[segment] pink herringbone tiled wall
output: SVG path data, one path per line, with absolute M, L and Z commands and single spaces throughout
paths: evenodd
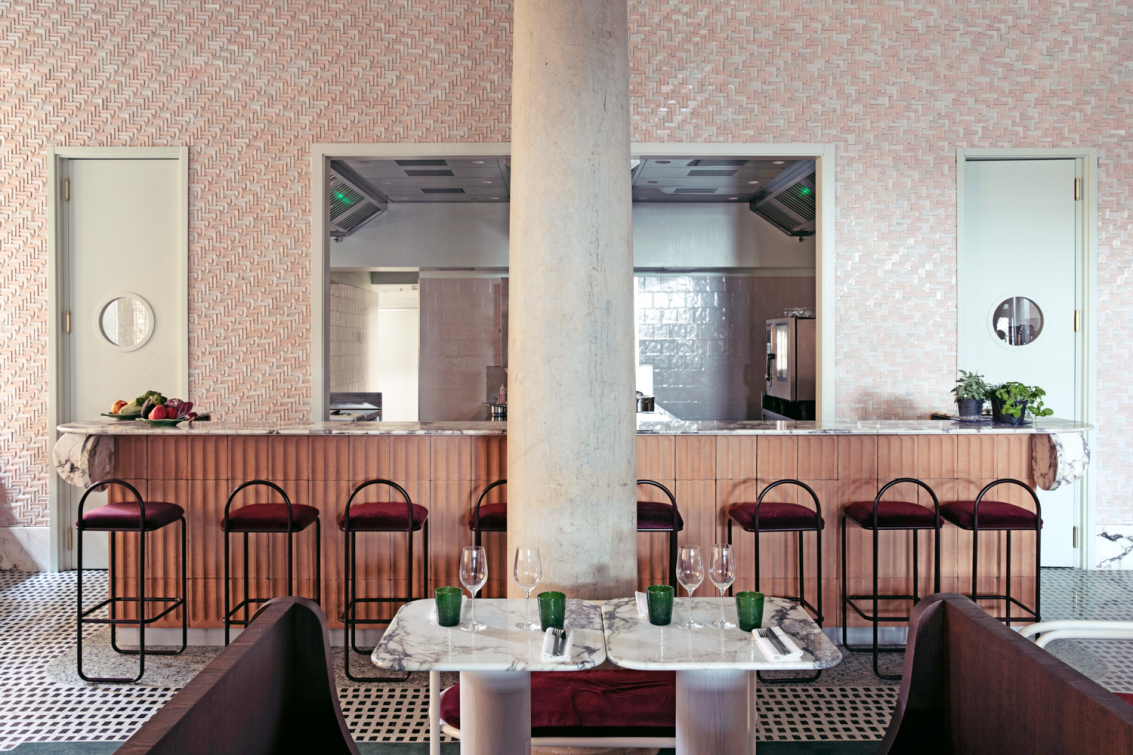
M 49 0 L 0 0 L 0 515 L 3 523 L 44 524 L 47 498 L 46 146 L 188 145 L 190 149 L 191 398 L 227 417 L 303 418 L 310 389 L 309 156 L 312 142 L 507 141 L 510 134 L 510 3 L 486 0 L 322 2 L 53 2 Z M 957 147 L 1090 146 L 1100 149 L 1099 253 L 1100 347 L 1099 523 L 1133 522 L 1133 505 L 1122 495 L 1133 480 L 1133 385 L 1123 369 L 1133 361 L 1133 294 L 1129 293 L 1133 163 L 1133 16 L 1129 3 L 933 2 L 664 2 L 630 2 L 633 135 L 639 141 L 825 142 L 837 145 L 837 394 L 839 416 L 904 417 L 944 404 L 955 365 L 955 151 Z

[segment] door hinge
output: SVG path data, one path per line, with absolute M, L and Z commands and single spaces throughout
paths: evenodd
M 1074 178 L 1074 200 L 1077 201 L 1081 199 L 1081 178 Z
M 71 311 L 67 310 L 65 313 L 65 334 L 71 334 Z
M 70 201 L 70 179 L 68 178 L 64 180 L 64 201 Z
M 68 551 L 73 550 L 73 528 L 68 525 L 67 532 L 67 542 L 66 546 Z
M 1081 324 L 1081 310 L 1074 310 L 1074 332 L 1080 332 Z

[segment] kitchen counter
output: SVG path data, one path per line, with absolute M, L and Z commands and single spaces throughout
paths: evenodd
M 845 435 L 970 435 L 1080 433 L 1093 429 L 1089 424 L 1054 418 L 1044 418 L 1023 426 L 978 422 L 974 423 L 928 420 L 802 422 L 772 421 L 685 421 L 666 418 L 654 421 L 638 416 L 638 435 L 768 435 L 772 436 Z M 105 419 L 64 424 L 58 427 L 58 432 L 91 435 L 271 436 L 385 435 L 394 436 L 506 436 L 506 422 L 474 421 L 442 422 L 242 422 L 217 421 L 197 422 L 190 427 L 187 422 L 174 427 L 152 427 L 142 422 Z

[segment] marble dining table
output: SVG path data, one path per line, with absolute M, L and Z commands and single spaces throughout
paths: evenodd
M 676 670 L 676 752 L 680 755 L 749 755 L 755 750 L 756 728 L 756 676 L 758 671 L 818 670 L 833 667 L 841 661 L 841 653 L 799 604 L 782 598 L 766 597 L 762 626 L 782 628 L 803 651 L 802 658 L 792 661 L 771 661 L 761 652 L 752 635 L 737 628 L 719 629 L 710 625 L 720 614 L 720 599 L 696 599 L 692 605 L 692 615 L 704 627 L 691 631 L 677 626 L 689 610 L 690 599 L 675 599 L 672 625 L 655 626 L 639 614 L 634 597 L 607 601 L 602 608 L 607 657 L 616 665 L 630 669 L 656 671 Z M 725 618 L 734 625 L 737 621 L 734 599 L 724 602 Z
M 593 668 L 606 660 L 602 613 L 598 604 L 581 600 L 567 600 L 564 624 L 573 634 L 570 657 L 560 660 L 544 660 L 542 653 L 544 633 L 517 628 L 526 619 L 524 600 L 512 599 L 476 599 L 476 618 L 488 627 L 479 633 L 438 626 L 430 616 L 435 601 L 427 599 L 407 603 L 399 610 L 372 652 L 371 661 L 379 668 L 396 671 L 430 671 L 431 753 L 439 753 L 439 674 L 443 671 L 460 671 L 461 753 L 483 755 L 530 752 L 531 671 L 571 672 Z

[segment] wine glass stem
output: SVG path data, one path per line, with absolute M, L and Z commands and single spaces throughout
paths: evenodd
M 525 589 L 525 611 L 526 615 L 525 622 L 525 628 L 530 628 L 531 624 L 530 617 L 530 590 Z
M 477 622 L 476 619 L 476 593 L 479 591 L 473 591 L 471 601 L 472 605 L 471 606 L 472 618 L 471 623 L 474 628 Z
M 721 624 L 726 623 L 725 612 L 725 593 L 727 588 L 719 588 L 720 595 L 721 599 L 720 608 L 720 616 Z
M 693 622 L 692 617 L 692 599 L 693 589 L 686 588 L 686 590 L 689 601 L 687 612 L 689 626 L 691 626 Z

